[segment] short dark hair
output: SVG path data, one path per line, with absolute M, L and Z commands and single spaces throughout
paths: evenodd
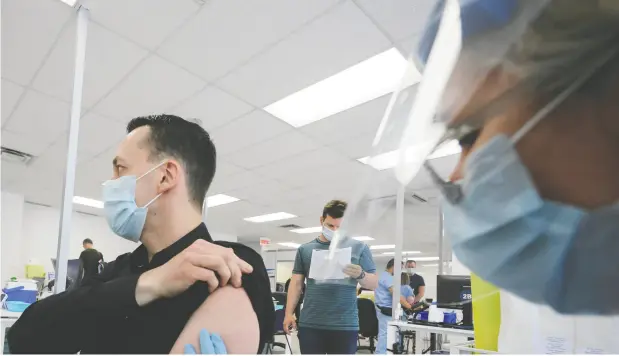
M 216 149 L 208 133 L 197 123 L 189 121 L 174 115 L 164 114 L 160 115 L 152 115 L 134 118 L 127 124 L 127 134 L 140 127 L 147 126 L 151 129 L 148 141 L 151 151 L 149 159 L 153 161 L 158 161 L 165 157 L 172 157 L 179 160 L 185 171 L 187 178 L 188 192 L 193 203 L 201 210 L 206 194 L 216 172 Z
M 416 266 L 416 261 L 412 259 L 410 259 L 406 261 L 407 265 L 409 263 L 415 263 Z
M 393 258 L 389 260 L 387 264 L 386 269 L 389 269 L 394 267 L 394 260 Z
M 91 239 L 87 238 L 83 240 L 83 245 L 86 244 L 93 244 L 93 241 Z
M 329 216 L 335 219 L 342 218 L 347 207 L 347 203 L 343 201 L 339 200 L 332 200 L 324 206 L 322 215 L 323 219 Z

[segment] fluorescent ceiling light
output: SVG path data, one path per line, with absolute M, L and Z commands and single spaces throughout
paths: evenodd
M 322 231 L 322 227 L 320 226 L 317 227 L 303 228 L 289 230 L 292 232 L 300 234 L 315 233 L 323 232 Z
M 66 4 L 72 7 L 74 7 L 76 5 L 77 1 L 78 0 L 59 0 Z
M 283 243 L 278 243 L 278 245 L 284 246 L 286 247 L 297 248 L 301 245 L 300 244 L 292 242 L 281 242 Z
M 104 203 L 101 201 L 78 196 L 74 196 L 73 199 L 73 203 L 101 209 L 104 207 Z
M 421 251 L 404 251 L 403 250 L 402 255 L 406 255 L 417 254 L 421 253 Z M 383 255 L 395 255 L 395 252 L 384 252 Z
M 367 236 L 356 236 L 352 238 L 359 241 L 369 241 L 374 240 L 374 238 Z
M 369 156 L 358 159 L 359 162 L 371 166 L 377 170 L 383 170 L 395 167 L 400 159 L 400 151 L 398 150 L 386 152 L 372 157 Z M 457 140 L 452 140 L 442 145 L 427 158 L 430 159 L 434 159 L 444 157 L 461 153 L 461 148 Z M 411 151 L 406 153 L 406 157 L 416 157 L 414 154 L 415 147 L 409 148 Z
M 395 245 L 374 245 L 370 246 L 371 251 L 372 250 L 376 250 L 391 249 L 395 248 Z
M 239 201 L 239 199 L 234 197 L 229 196 L 224 194 L 219 194 L 207 197 L 207 207 L 213 207 L 221 205 L 228 204 L 234 202 Z
M 250 222 L 258 223 L 274 221 L 278 220 L 282 220 L 296 217 L 296 215 L 291 214 L 284 212 L 277 212 L 279 213 L 275 213 L 258 216 L 246 218 L 243 219 Z
M 438 264 L 426 264 L 422 265 L 422 267 L 437 267 L 440 265 Z
M 344 70 L 334 75 L 301 90 L 265 107 L 265 111 L 297 128 L 325 118 L 392 92 L 399 86 L 406 69 L 408 63 L 396 48 L 392 48 Z M 417 74 L 412 81 L 409 85 L 419 82 L 421 75 Z
M 430 261 L 438 261 L 439 259 L 439 257 L 417 257 L 413 259 L 417 262 Z

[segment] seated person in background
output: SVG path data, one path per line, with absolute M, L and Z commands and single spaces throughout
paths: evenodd
M 83 279 L 86 279 L 95 275 L 99 274 L 99 265 L 103 260 L 102 254 L 93 247 L 93 241 L 88 238 L 83 240 L 83 246 L 84 250 L 80 254 L 79 258 L 81 261 L 84 270 Z
M 409 286 L 410 281 L 409 276 L 406 272 L 402 272 L 401 275 L 401 282 L 400 293 L 406 300 L 411 305 L 415 303 L 415 297 L 413 289 Z
M 201 328 L 220 335 L 229 353 L 258 354 L 272 337 L 274 329 L 274 310 L 267 273 L 260 255 L 244 245 L 226 242 L 214 242 L 202 220 L 202 207 L 207 191 L 215 173 L 216 151 L 208 133 L 198 125 L 171 114 L 135 118 L 127 126 L 128 135 L 120 145 L 113 163 L 113 179 L 103 185 L 104 210 L 110 227 L 119 236 L 142 244 L 134 252 L 119 256 L 104 269 L 102 274 L 94 276 L 76 289 L 45 298 L 30 306 L 8 332 L 9 347 L 12 353 L 47 354 L 55 353 L 138 354 L 182 353 L 186 343 L 197 347 Z

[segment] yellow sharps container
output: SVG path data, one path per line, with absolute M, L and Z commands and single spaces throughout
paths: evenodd
M 500 299 L 499 289 L 493 285 L 483 280 L 474 274 L 471 274 L 471 287 L 475 339 L 475 348 L 493 351 L 498 351 L 498 338 L 501 320 Z

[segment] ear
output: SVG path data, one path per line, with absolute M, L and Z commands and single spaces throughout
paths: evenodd
M 160 194 L 168 191 L 173 188 L 178 184 L 181 177 L 182 171 L 182 167 L 178 161 L 171 160 L 163 165 L 164 173 L 159 183 L 158 192 Z
M 321 215 L 320 220 L 320 225 L 322 226 L 324 223 L 324 219 Z

